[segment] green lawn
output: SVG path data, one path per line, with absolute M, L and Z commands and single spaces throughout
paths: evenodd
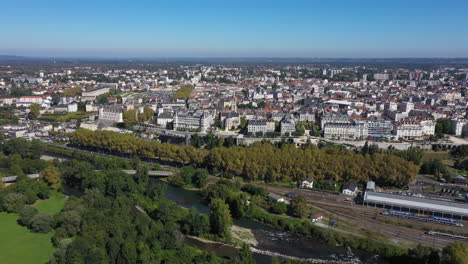
M 54 248 L 51 242 L 51 237 L 53 236 L 53 232 L 46 234 L 31 233 L 26 227 L 20 226 L 17 222 L 18 217 L 17 214 L 10 214 L 3 212 L 0 215 L 0 263 L 5 264 L 43 264 L 47 262 L 54 252 Z
M 62 114 L 45 114 L 39 117 L 39 119 L 47 121 L 55 122 L 59 122 L 68 121 L 72 119 L 84 119 L 89 117 L 89 113 L 83 112 L 72 112 L 74 113 Z
M 421 161 L 423 162 L 431 160 L 450 160 L 451 158 L 451 156 L 449 152 L 448 151 L 442 152 L 435 152 L 431 150 L 426 150 L 428 151 L 424 151 L 423 154 Z
M 56 214 L 57 213 L 62 210 L 66 201 L 67 197 L 60 193 L 54 192 L 49 199 L 45 200 L 38 200 L 34 205 L 40 212 L 45 213 L 52 215 Z

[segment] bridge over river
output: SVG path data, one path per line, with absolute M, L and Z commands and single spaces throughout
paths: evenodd
M 160 170 L 156 171 L 152 170 L 147 172 L 149 177 L 162 178 L 173 176 L 174 173 L 171 171 L 164 171 Z M 5 177 L 0 178 L 2 182 L 7 183 L 13 183 L 17 181 L 18 176 L 9 176 Z M 134 175 L 138 171 L 134 170 L 121 170 L 125 173 L 129 175 Z M 33 179 L 37 179 L 39 178 L 39 174 L 37 173 L 35 174 L 31 174 L 25 175 L 29 178 Z M 98 171 L 100 170 L 95 170 Z

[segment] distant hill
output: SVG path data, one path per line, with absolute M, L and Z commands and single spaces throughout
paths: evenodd
M 11 59 L 26 58 L 22 56 L 11 55 L 0 55 L 0 59 Z
M 248 63 L 273 64 L 295 63 L 304 64 L 395 64 L 446 64 L 468 65 L 468 58 L 321 58 L 265 57 L 248 58 L 216 57 L 199 58 L 195 57 L 118 57 L 120 58 L 103 57 L 31 57 L 11 55 L 0 55 L 0 63 L 11 62 L 17 62 L 22 63 L 26 62 L 41 63 L 45 62 L 62 63 L 68 64 L 69 63 L 102 63 L 106 64 L 119 63 L 139 63 L 143 62 L 164 63 L 170 62 L 175 63 Z

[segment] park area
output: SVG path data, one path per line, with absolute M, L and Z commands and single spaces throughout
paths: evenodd
M 53 231 L 46 234 L 34 233 L 27 228 L 18 224 L 18 214 L 2 212 L 0 215 L 0 263 L 17 264 L 43 264 L 48 262 L 54 251 L 54 248 L 51 242 Z M 52 215 L 58 213 L 64 206 L 66 198 L 63 194 L 55 193 L 49 199 L 37 201 L 34 205 L 40 212 L 47 213 Z

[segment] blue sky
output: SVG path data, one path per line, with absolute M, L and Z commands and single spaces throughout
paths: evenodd
M 79 0 L 28 0 L 0 0 L 0 54 L 35 56 L 49 56 L 154 57 L 468 57 L 468 0 L 425 0 L 393 0 L 389 1 L 353 0 L 286 0 L 282 1 L 246 0 L 170 0 L 166 1 L 154 0 L 135 1 Z

